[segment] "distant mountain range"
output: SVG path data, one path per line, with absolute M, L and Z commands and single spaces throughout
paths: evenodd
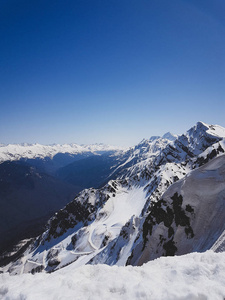
M 102 157 L 109 157 L 114 153 L 119 153 L 123 151 L 115 147 L 101 144 L 86 146 L 80 146 L 75 144 L 67 145 L 56 145 L 46 146 L 38 144 L 31 145 L 25 144 L 0 145 L 0 241 L 0 254 L 23 238 L 28 238 L 40 234 L 46 222 L 55 212 L 74 199 L 77 193 L 83 189 L 91 186 L 98 187 L 104 180 L 104 176 L 109 176 L 110 170 L 103 170 L 101 174 L 96 173 L 102 167 L 101 159 L 106 160 Z M 74 178 L 69 175 L 72 171 Z M 95 170 L 91 171 L 91 166 L 95 168 Z M 82 172 L 79 166 L 82 165 Z M 96 176 L 92 176 L 93 171 Z M 93 166 L 92 160 L 95 162 Z
M 3 270 L 14 274 L 55 271 L 69 264 L 73 264 L 74 268 L 86 264 L 96 264 L 101 263 L 120 266 L 129 265 L 140 265 L 159 256 L 179 255 L 197 251 L 203 252 L 211 248 L 217 251 L 222 251 L 225 243 L 225 225 L 223 221 L 225 212 L 225 129 L 217 125 L 210 125 L 199 122 L 184 134 L 177 136 L 168 133 L 161 137 L 155 137 L 141 141 L 138 145 L 127 150 L 94 155 L 70 163 L 57 169 L 54 174 L 60 181 L 73 186 L 77 183 L 83 187 L 83 178 L 87 179 L 89 185 L 93 183 L 94 187 L 82 190 L 73 200 L 58 211 L 50 218 L 45 229 L 37 238 L 21 241 L 13 251 L 8 251 L 2 258 Z
M 123 150 L 123 148 L 102 144 L 85 145 L 71 144 L 55 144 L 51 145 L 31 144 L 24 143 L 22 144 L 0 144 L 0 162 L 7 161 L 12 161 L 21 159 L 35 159 L 37 158 L 44 159 L 48 158 L 53 159 L 57 157 L 57 154 L 64 154 L 69 155 L 72 157 L 78 155 L 82 155 L 86 154 L 88 156 L 92 154 L 101 154 L 110 151 Z

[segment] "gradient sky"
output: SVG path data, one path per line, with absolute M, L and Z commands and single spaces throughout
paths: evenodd
M 50 0 L 27 1 L 19 0 L 0 0 L 0 143 L 36 142 L 45 144 L 54 143 L 76 143 L 80 144 L 103 143 L 125 146 L 131 146 L 152 135 L 161 135 L 168 131 L 175 133 L 183 133 L 200 120 L 210 124 L 218 124 L 225 127 L 225 0 L 70 0 L 56 1 Z

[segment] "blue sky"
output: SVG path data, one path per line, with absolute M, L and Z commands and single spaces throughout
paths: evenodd
M 75 0 L 71 1 L 43 0 L 36 1 L 2 0 L 0 6 L 0 143 L 36 142 L 45 144 L 54 143 L 105 143 L 126 146 L 134 145 L 144 138 L 148 138 L 152 135 L 161 135 L 168 131 L 175 133 L 185 132 L 198 121 L 225 126 L 225 0 L 134 0 Z

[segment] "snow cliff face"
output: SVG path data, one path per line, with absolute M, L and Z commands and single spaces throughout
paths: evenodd
M 169 187 L 160 200 L 153 205 L 143 225 L 143 230 L 142 234 L 136 242 L 129 260 L 129 264 L 136 265 L 141 265 L 146 262 L 162 256 L 175 255 L 180 255 L 192 252 L 202 252 L 210 249 L 223 232 L 225 228 L 224 220 L 225 216 L 225 154 L 214 159 L 200 168 L 192 171 L 181 180 Z
M 215 221 L 218 216 L 211 217 L 206 213 L 202 213 L 210 201 L 212 207 L 217 204 L 216 210 L 222 207 L 222 198 L 217 197 L 217 190 L 211 193 L 205 204 L 201 201 L 201 192 L 194 194 L 197 201 L 192 199 L 190 185 L 195 184 L 196 190 L 207 185 L 208 180 L 222 180 L 224 175 L 218 175 L 223 168 L 224 157 L 220 156 L 224 153 L 225 145 L 225 129 L 200 122 L 183 135 L 177 137 L 167 134 L 163 137 L 153 137 L 140 143 L 122 154 L 119 159 L 120 164 L 116 165 L 109 177 L 114 176 L 115 180 L 110 180 L 107 185 L 100 189 L 90 189 L 82 191 L 74 200 L 49 220 L 46 230 L 24 253 L 23 257 L 4 268 L 14 274 L 23 272 L 52 271 L 59 269 L 71 263 L 75 267 L 85 264 L 92 264 L 105 263 L 109 265 L 141 264 L 146 261 L 162 255 L 170 255 L 186 253 L 193 251 L 203 251 L 211 247 L 224 229 L 222 224 L 213 238 L 209 241 L 216 229 Z M 218 156 L 219 162 L 208 166 L 209 170 L 205 164 Z M 205 218 L 209 220 L 201 230 L 199 223 Z M 197 217 L 200 213 L 200 222 Z M 211 202 L 216 197 L 214 204 Z M 210 238 L 206 232 L 210 233 Z M 196 243 L 192 242 L 197 239 Z

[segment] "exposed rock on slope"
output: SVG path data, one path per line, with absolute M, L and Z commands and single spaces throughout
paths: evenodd
M 222 198 L 213 202 L 217 192 L 212 190 L 208 197 L 201 190 L 202 184 L 204 188 L 208 181 L 223 178 L 223 156 L 225 145 L 225 129 L 217 125 L 213 126 L 200 122 L 184 134 L 175 138 L 167 135 L 170 139 L 155 137 L 143 141 L 123 154 L 119 159 L 120 164 L 113 169 L 111 176 L 116 176 L 116 180 L 111 180 L 108 184 L 99 190 L 89 189 L 82 192 L 68 205 L 57 214 L 49 221 L 47 229 L 39 238 L 24 254 L 23 258 L 6 267 L 11 273 L 32 272 L 36 270 L 54 271 L 70 263 L 75 267 L 85 264 L 105 263 L 110 265 L 141 264 L 146 261 L 162 255 L 171 255 L 185 253 L 192 251 L 203 251 L 211 247 L 224 229 L 223 224 L 215 223 L 216 219 L 223 215 L 217 215 L 217 209 L 222 208 L 223 204 Z M 215 212 L 203 213 L 209 203 L 214 203 Z M 207 205 L 201 208 L 200 195 L 205 195 Z M 211 160 L 219 155 L 215 166 Z M 192 174 L 204 174 L 193 179 Z M 201 228 L 198 222 L 206 224 Z M 210 162 L 208 171 L 206 162 Z M 190 185 L 198 190 L 191 190 Z
M 134 247 L 129 263 L 133 265 L 140 265 L 148 261 L 161 256 L 176 255 L 184 254 L 196 251 L 201 252 L 209 250 L 225 229 L 224 218 L 225 220 L 225 155 L 216 158 L 205 165 L 191 172 L 181 180 L 173 185 L 166 191 L 162 197 L 151 209 L 143 225 L 143 230 L 142 234 Z
M 103 145 L 80 146 L 75 144 L 67 145 L 55 145 L 47 146 L 36 144 L 30 145 L 25 144 L 21 145 L 0 145 L 0 241 L 0 254 L 14 246 L 19 241 L 23 238 L 30 238 L 41 233 L 47 220 L 57 211 L 72 200 L 73 200 L 77 193 L 85 188 L 94 186 L 99 187 L 106 179 L 112 171 L 110 166 L 121 163 L 117 159 L 123 151 L 116 151 L 115 147 Z M 72 171 L 79 175 L 79 179 L 75 176 L 74 180 L 69 182 L 57 176 L 56 171 L 61 168 L 75 161 L 82 166 L 76 170 L 70 167 L 68 171 L 64 171 L 64 175 L 68 177 Z M 102 168 L 106 160 L 113 163 L 108 163 L 106 170 Z M 88 159 L 97 161 L 93 167 Z M 93 169 L 97 171 L 90 173 Z M 101 173 L 97 170 L 103 169 Z M 89 177 L 87 176 L 88 171 Z

